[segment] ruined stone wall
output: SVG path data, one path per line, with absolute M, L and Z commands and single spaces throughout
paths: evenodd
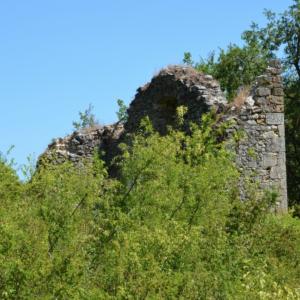
M 229 115 L 236 119 L 236 130 L 242 130 L 244 135 L 238 143 L 237 152 L 237 164 L 245 176 L 249 176 L 258 184 L 261 189 L 270 189 L 274 188 L 279 193 L 278 204 L 278 210 L 287 211 L 286 161 L 285 156 L 285 138 L 284 115 L 284 105 L 283 88 L 280 73 L 281 73 L 280 64 L 274 60 L 270 64 L 265 73 L 257 78 L 244 104 L 239 107 L 233 106 Z
M 91 128 L 75 132 L 63 139 L 56 139 L 41 157 L 50 157 L 55 152 L 57 164 L 67 159 L 77 163 L 83 158 L 91 157 L 96 149 L 105 152 L 104 159 L 109 167 L 112 158 L 118 153 L 118 145 L 120 141 L 124 141 L 125 134 L 135 132 L 139 126 L 142 117 L 148 116 L 152 122 L 155 129 L 162 134 L 167 133 L 167 126 L 174 124 L 177 106 L 186 106 L 188 110 L 185 116 L 185 122 L 187 126 L 190 121 L 200 122 L 202 114 L 213 109 L 222 114 L 224 120 L 234 120 L 234 124 L 228 130 L 229 136 L 240 131 L 243 136 L 235 146 L 237 157 L 237 164 L 242 173 L 241 194 L 245 197 L 245 178 L 249 177 L 253 181 L 257 183 L 260 190 L 275 188 L 279 193 L 278 209 L 285 212 L 287 208 L 286 169 L 285 160 L 284 114 L 283 91 L 280 73 L 280 64 L 276 61 L 272 61 L 264 74 L 258 77 L 248 93 L 237 103 L 228 103 L 220 87 L 219 83 L 210 76 L 202 74 L 190 67 L 182 66 L 172 66 L 162 70 L 146 85 L 138 89 L 137 93 L 128 110 L 128 120 L 124 127 L 120 124 Z
M 185 119 L 186 123 L 192 122 L 199 122 L 203 114 L 209 112 L 213 106 L 216 111 L 223 112 L 227 104 L 227 100 L 221 90 L 219 83 L 209 75 L 202 74 L 190 67 L 180 66 L 172 66 L 161 70 L 157 75 L 153 77 L 151 81 L 144 86 L 139 88 L 135 97 L 131 103 L 128 110 L 128 121 L 125 125 L 126 132 L 136 132 L 142 118 L 148 116 L 156 130 L 162 134 L 165 134 L 167 130 L 167 125 L 172 125 L 176 116 L 176 108 L 179 106 L 185 106 L 188 110 Z
M 50 144 L 45 152 L 39 158 L 38 164 L 41 164 L 43 160 L 46 161 L 50 161 L 53 163 L 62 163 L 67 160 L 68 160 L 76 164 L 80 163 L 84 159 L 90 159 L 94 156 L 95 152 L 103 153 L 102 157 L 106 162 L 111 161 L 117 150 L 117 145 L 120 137 L 124 129 L 122 124 L 116 122 L 116 124 L 105 126 L 95 126 L 78 130 L 63 138 L 57 138 Z

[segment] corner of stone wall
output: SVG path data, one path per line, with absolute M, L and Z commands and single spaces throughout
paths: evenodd
M 284 112 L 284 96 L 282 83 L 280 62 L 276 60 L 272 60 L 263 75 L 257 77 L 252 87 L 250 94 L 243 105 L 236 111 L 236 115 L 238 127 L 244 131 L 245 137 L 238 143 L 237 150 L 237 163 L 243 175 L 247 176 L 257 183 L 261 190 L 270 189 L 275 189 L 278 193 L 278 201 L 277 210 L 283 212 L 287 211 L 287 197 L 285 141 Z

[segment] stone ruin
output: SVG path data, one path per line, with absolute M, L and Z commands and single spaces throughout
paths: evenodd
M 103 157 L 106 162 L 110 162 L 114 156 L 118 153 L 118 148 L 119 140 L 124 130 L 124 126 L 120 123 L 116 123 L 116 124 L 104 126 L 96 125 L 95 126 L 75 131 L 71 134 L 63 138 L 53 139 L 52 143 L 48 145 L 47 150 L 38 158 L 38 166 L 41 165 L 45 161 L 57 164 L 63 163 L 67 160 L 79 165 L 83 159 L 92 159 L 96 151 L 101 151 L 104 155 Z
M 280 63 L 275 60 L 270 62 L 265 74 L 257 77 L 244 103 L 239 107 L 233 106 L 227 114 L 229 118 L 232 118 L 236 120 L 235 130 L 242 130 L 245 136 L 238 143 L 236 150 L 237 156 L 236 160 L 237 164 L 241 169 L 243 174 L 250 177 L 257 182 L 262 190 L 269 189 L 275 189 L 278 193 L 278 211 L 287 211 L 288 206 L 287 199 L 286 166 L 285 132 L 284 119 L 284 97 Z
M 184 106 L 188 109 L 184 119 L 186 123 L 191 121 L 195 122 L 199 122 L 203 114 L 208 112 L 213 108 L 222 113 L 227 105 L 227 101 L 221 90 L 219 83 L 210 76 L 202 74 L 190 67 L 172 66 L 162 70 L 151 80 L 151 82 L 138 89 L 137 93 L 128 110 L 128 120 L 125 125 L 126 132 L 135 132 L 140 123 L 140 120 L 146 116 L 149 117 L 155 129 L 162 134 L 167 133 L 167 125 L 171 125 L 175 120 L 177 107 Z
M 143 117 L 148 116 L 152 122 L 155 129 L 161 134 L 166 134 L 167 126 L 171 126 L 175 120 L 177 106 L 184 106 L 188 109 L 184 119 L 187 125 L 190 121 L 199 122 L 202 114 L 206 113 L 213 109 L 222 115 L 222 120 L 231 120 L 232 124 L 227 133 L 232 136 L 235 132 L 242 132 L 242 137 L 235 147 L 237 165 L 244 177 L 246 176 L 257 182 L 260 189 L 276 189 L 279 195 L 277 210 L 282 211 L 287 211 L 287 196 L 285 150 L 284 102 L 280 63 L 275 60 L 270 62 L 269 66 L 264 74 L 257 77 L 251 88 L 233 103 L 228 103 L 225 96 L 221 90 L 219 83 L 210 76 L 202 74 L 190 67 L 184 66 L 172 66 L 162 70 L 152 78 L 151 82 L 138 89 L 134 99 L 128 109 L 128 119 L 125 124 L 117 123 L 107 126 L 98 126 L 77 131 L 66 137 L 57 139 L 52 143 L 41 157 L 53 159 L 55 153 L 55 162 L 60 163 L 68 159 L 77 164 L 84 158 L 92 157 L 96 149 L 105 152 L 104 159 L 108 165 L 111 160 L 118 152 L 118 145 L 127 133 L 132 133 L 136 131 Z M 243 183 L 240 189 L 243 196 Z

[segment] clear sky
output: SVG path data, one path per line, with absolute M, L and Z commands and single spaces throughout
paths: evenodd
M 262 13 L 265 7 L 279 13 L 292 4 L 292 0 L 202 0 L 50 0 L 0 0 L 0 102 L 1 106 L 0 127 L 0 151 L 4 152 L 12 145 L 16 145 L 12 155 L 19 164 L 23 164 L 30 153 L 36 156 L 43 152 L 52 138 L 66 135 L 72 131 L 72 121 L 78 119 L 78 111 L 83 111 L 91 102 L 94 106 L 94 112 L 101 123 L 107 124 L 116 121 L 116 99 L 121 98 L 128 104 L 133 98 L 138 87 L 151 79 L 155 72 L 166 65 L 181 63 L 184 52 L 190 51 L 196 61 L 201 56 L 205 56 L 212 50 L 225 47 L 231 42 L 240 44 L 240 34 L 254 21 L 264 25 L 265 20 Z

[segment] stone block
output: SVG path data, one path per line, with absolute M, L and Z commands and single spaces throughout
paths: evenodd
M 283 96 L 284 94 L 283 90 L 280 86 L 279 88 L 277 87 L 278 88 L 273 88 L 272 93 L 273 95 L 278 96 Z
M 273 97 L 272 95 L 270 102 L 276 104 L 283 104 L 283 97 L 279 95 L 275 95 L 275 93 Z
M 270 88 L 264 87 L 259 87 L 258 89 L 257 87 L 256 94 L 257 96 L 264 97 L 270 95 L 271 95 L 271 91 Z
M 265 74 L 265 75 L 258 76 L 256 79 L 257 80 L 257 84 L 260 86 L 269 86 L 272 82 L 272 77 Z
M 260 97 L 256 96 L 255 99 L 255 104 L 256 104 L 260 107 L 267 102 L 267 101 L 266 97 Z
M 284 124 L 284 114 L 282 113 L 267 113 L 266 116 L 266 123 L 270 125 L 279 125 Z
M 265 139 L 271 139 L 275 137 L 277 135 L 272 131 L 268 131 L 264 133 L 263 133 L 262 137 Z
M 277 165 L 278 159 L 276 154 L 271 153 L 268 153 L 264 154 L 262 162 L 262 167 L 265 168 L 273 167 Z
M 281 71 L 280 69 L 271 67 L 268 67 L 267 69 L 267 73 L 271 74 L 272 75 L 280 75 Z
M 283 170 L 278 166 L 274 166 L 276 167 L 272 167 L 270 173 L 270 178 L 273 179 L 280 179 L 284 177 L 284 174 L 285 170 Z
M 263 125 L 264 123 L 265 125 L 265 119 L 258 119 L 256 120 L 257 124 Z
M 276 106 L 273 110 L 274 112 L 278 112 L 279 114 L 279 112 L 283 113 L 284 111 L 284 105 L 282 104 L 280 105 L 276 105 Z
M 285 127 L 282 123 L 282 125 L 278 125 L 278 129 L 279 135 L 280 137 L 284 137 L 285 135 Z
M 276 68 L 280 73 L 281 71 L 281 64 L 280 60 L 279 60 L 275 58 L 276 59 L 270 59 L 269 62 L 269 67 L 274 68 Z
M 278 142 L 279 139 L 275 137 L 276 138 L 274 138 L 270 140 L 268 140 L 266 148 L 266 151 L 273 152 L 279 152 L 280 150 L 280 144 Z
M 257 162 L 255 161 L 249 161 L 248 163 L 248 167 L 254 169 L 258 168 L 257 167 Z
M 278 83 L 282 85 L 282 79 L 280 75 L 277 75 L 272 77 L 273 87 L 274 85 L 274 83 Z
M 254 115 L 250 115 L 249 118 L 251 120 L 255 120 L 259 118 L 259 115 L 257 114 L 252 114 Z
M 245 101 L 245 105 L 246 104 L 250 106 L 252 106 L 256 103 L 255 102 L 252 96 L 248 96 Z
M 285 143 L 285 139 L 283 138 L 279 138 L 277 139 L 278 145 L 278 151 L 281 152 L 285 152 L 286 150 Z

